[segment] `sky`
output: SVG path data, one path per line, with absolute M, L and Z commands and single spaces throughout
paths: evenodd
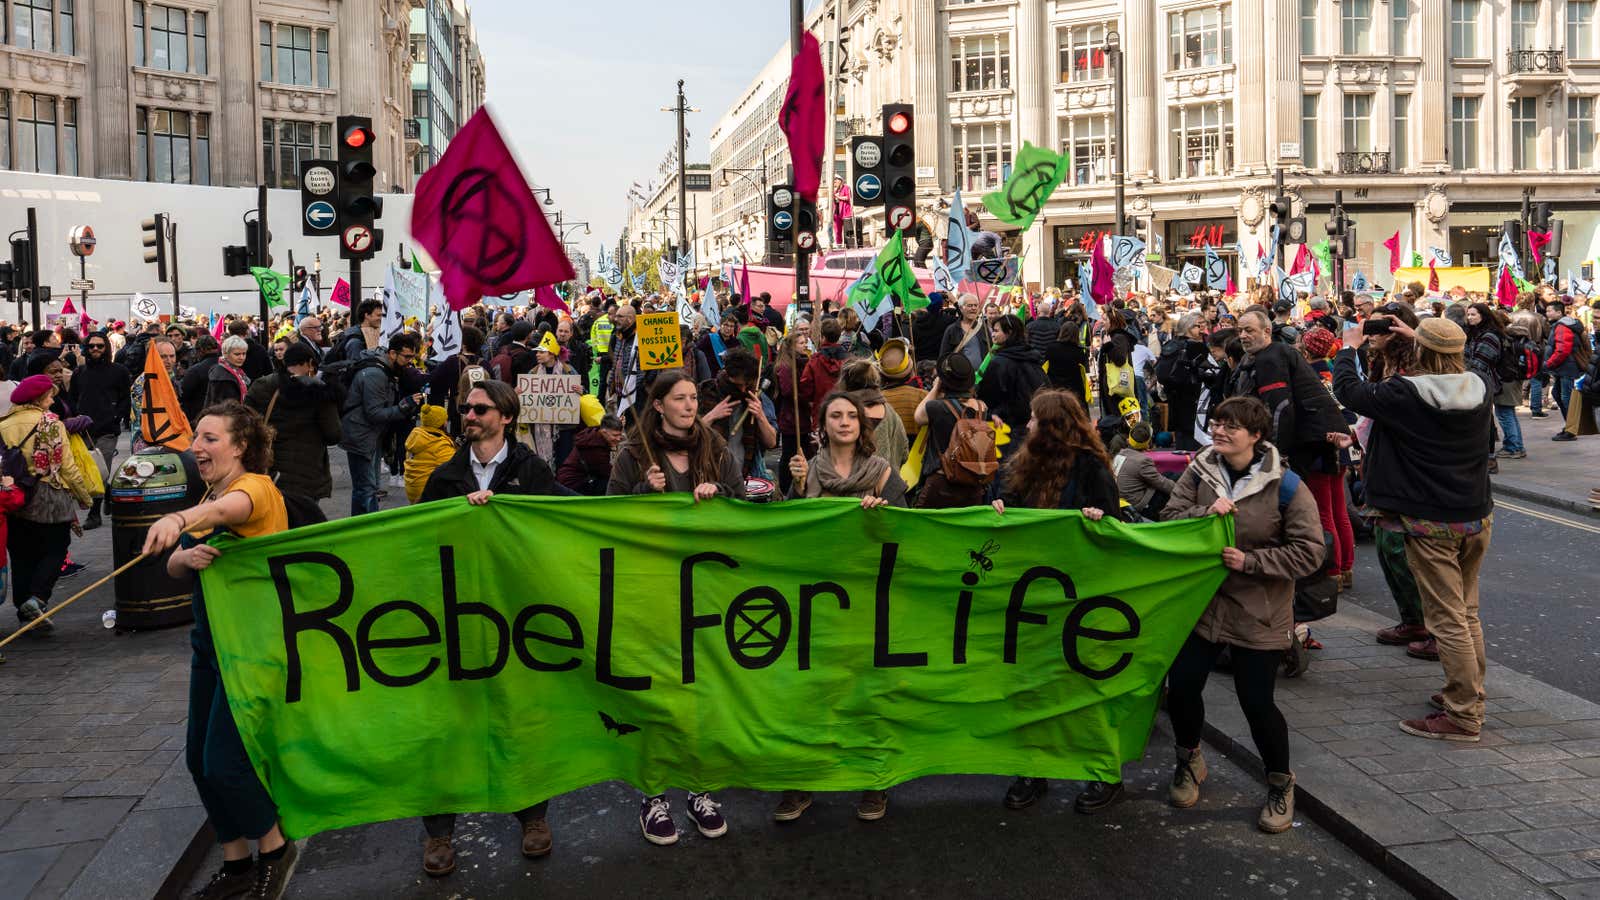
M 687 117 L 689 163 L 709 162 L 708 136 L 718 120 L 789 37 L 789 0 L 680 0 L 673 4 L 644 0 L 468 0 L 486 69 L 487 103 L 531 182 L 548 188 L 565 222 L 589 222 L 592 234 L 567 232 L 592 259 L 602 241 L 614 247 L 627 219 L 627 192 L 633 181 L 648 182 L 676 138 L 676 117 L 659 109 L 675 105 L 677 79 L 684 79 L 688 105 L 702 110 Z

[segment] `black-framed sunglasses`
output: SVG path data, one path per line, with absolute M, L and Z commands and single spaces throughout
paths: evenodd
M 461 408 L 464 414 L 468 412 L 472 413 L 475 417 L 481 417 L 486 415 L 490 412 L 498 408 L 492 404 L 483 404 L 464 404 Z
M 91 343 L 86 345 L 86 349 L 91 351 L 96 350 L 105 350 L 108 345 L 103 343 Z

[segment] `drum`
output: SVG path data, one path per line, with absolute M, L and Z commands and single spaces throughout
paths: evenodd
M 777 498 L 777 491 L 774 482 L 768 479 L 752 476 L 746 478 L 746 498 L 749 502 L 760 503 L 767 503 L 774 502 Z

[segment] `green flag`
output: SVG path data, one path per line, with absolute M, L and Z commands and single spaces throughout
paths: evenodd
M 986 194 L 983 198 L 984 205 L 995 216 L 1026 231 L 1030 228 L 1043 206 L 1063 180 L 1069 168 L 1069 157 L 1025 142 L 1018 154 L 1010 176 L 999 191 Z
M 875 310 L 886 295 L 893 294 L 900 297 L 908 311 L 916 311 L 930 304 L 905 256 L 903 234 L 897 230 L 884 246 L 868 271 L 847 290 L 847 298 L 850 304 L 866 310 Z
M 1318 261 L 1323 273 L 1331 276 L 1333 269 L 1330 239 L 1325 238 L 1311 247 L 1312 254 Z
M 269 307 L 288 304 L 284 296 L 284 291 L 290 280 L 286 275 L 267 268 L 251 267 L 250 271 L 257 283 L 261 294 Z
M 1219 551 L 1234 539 L 1231 516 L 1132 526 L 1066 511 L 861 509 L 857 499 L 824 499 L 768 505 L 660 494 L 640 497 L 573 498 L 498 496 L 481 508 L 460 499 L 402 508 L 245 541 L 218 538 L 222 554 L 200 577 L 233 720 L 289 836 L 431 813 L 514 810 L 595 783 L 619 778 L 653 794 L 667 787 L 842 790 L 879 789 L 933 773 L 984 773 L 1111 781 L 1144 753 L 1164 674 L 1226 574 Z
M 1422 256 L 1419 252 L 1413 251 L 1411 257 L 1411 268 L 1419 268 L 1423 266 L 1423 260 Z
M 417 254 L 414 249 L 412 257 L 412 270 L 417 273 L 423 273 L 425 270 Z

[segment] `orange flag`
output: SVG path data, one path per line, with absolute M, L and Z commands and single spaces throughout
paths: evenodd
M 145 442 L 154 445 L 163 445 L 175 451 L 189 450 L 192 439 L 192 429 L 181 407 L 171 378 L 154 346 L 147 348 L 144 372 L 145 385 L 139 425 Z

